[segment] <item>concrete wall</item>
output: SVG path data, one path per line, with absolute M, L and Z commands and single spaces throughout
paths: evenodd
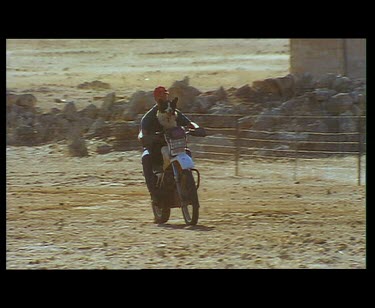
M 327 73 L 332 73 L 344 75 L 353 78 L 361 78 L 366 79 L 366 39 L 290 39 L 290 73 L 299 73 L 308 72 L 312 73 L 315 78 L 319 78 Z
M 362 78 L 366 79 L 366 39 L 346 39 L 347 53 L 347 65 L 348 77 L 355 78 Z

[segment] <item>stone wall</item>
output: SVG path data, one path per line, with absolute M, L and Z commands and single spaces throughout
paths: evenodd
M 319 78 L 327 73 L 331 73 L 343 75 L 352 78 L 361 78 L 366 79 L 366 39 L 290 39 L 290 73 L 299 73 L 310 72 L 314 78 Z

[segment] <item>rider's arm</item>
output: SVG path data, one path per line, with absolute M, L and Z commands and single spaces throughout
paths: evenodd
M 142 117 L 140 125 L 140 131 L 138 135 L 138 139 L 142 142 L 143 147 L 148 147 L 152 145 L 153 141 L 154 133 L 153 129 L 154 131 L 152 120 L 154 115 L 152 114 L 156 112 L 156 106 L 155 106 L 151 109 Z
M 193 122 L 188 118 L 181 112 L 178 110 L 176 110 L 178 115 L 177 120 L 177 124 L 180 126 L 185 126 L 191 129 L 193 129 L 195 130 L 195 134 L 194 135 L 203 137 L 206 136 L 206 133 L 204 129 L 194 122 Z
M 197 128 L 199 127 L 196 123 L 192 122 L 189 118 L 180 111 L 178 110 L 176 110 L 177 114 L 177 125 L 180 126 L 186 126 L 190 128 Z

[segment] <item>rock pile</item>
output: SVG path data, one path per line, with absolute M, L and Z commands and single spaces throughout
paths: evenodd
M 81 84 L 78 85 L 77 88 L 82 89 L 111 89 L 110 84 L 106 83 L 96 80 L 95 81 L 89 82 L 85 82 Z
M 245 136 L 249 138 L 287 138 L 307 141 L 314 137 L 302 132 L 354 132 L 365 129 L 365 121 L 358 123 L 358 115 L 366 115 L 366 82 L 359 80 L 352 80 L 347 77 L 333 74 L 328 74 L 319 80 L 314 80 L 309 73 L 298 75 L 292 75 L 256 81 L 251 85 L 244 85 L 239 88 L 231 88 L 226 90 L 222 87 L 212 91 L 203 92 L 189 85 L 189 78 L 174 82 L 169 89 L 171 98 L 179 97 L 178 108 L 185 113 L 195 113 L 190 117 L 202 126 L 213 127 L 235 127 L 235 121 L 239 118 L 240 129 L 254 131 Z M 7 93 L 6 109 L 7 113 L 7 144 L 30 146 L 67 140 L 71 156 L 88 156 L 84 139 L 94 139 L 101 140 L 105 143 L 97 147 L 97 153 L 102 154 L 112 151 L 121 151 L 140 148 L 137 139 L 140 118 L 154 103 L 152 91 L 136 91 L 128 101 L 118 100 L 114 91 L 104 97 L 101 107 L 91 104 L 81 110 L 77 110 L 74 102 L 64 102 L 63 109 L 53 108 L 48 113 L 43 113 L 36 107 L 37 101 L 36 97 L 30 94 L 21 94 Z M 97 87 L 109 89 L 109 85 L 96 82 L 79 85 L 79 87 Z M 288 136 L 282 135 L 283 131 L 301 132 Z M 270 132 L 266 137 L 263 132 Z M 294 116 L 304 116 L 298 119 Z M 226 145 L 228 140 L 222 140 Z
M 309 73 L 296 76 L 291 74 L 280 78 L 272 78 L 254 82 L 252 86 L 246 85 L 238 89 L 231 89 L 227 91 L 231 93 L 232 105 L 236 113 L 242 115 L 248 112 L 247 116 L 239 117 L 239 126 L 241 133 L 240 137 L 247 140 L 240 140 L 240 146 L 264 149 L 263 153 L 285 156 L 295 150 L 305 154 L 300 156 L 314 156 L 314 151 L 321 152 L 318 154 L 333 152 L 355 152 L 359 149 L 357 132 L 361 132 L 361 143 L 365 143 L 365 134 L 366 122 L 363 117 L 366 113 L 366 85 L 364 81 L 358 80 L 352 80 L 344 76 L 338 76 L 334 74 L 328 74 L 319 80 L 314 81 Z M 229 114 L 228 109 L 220 108 L 220 114 Z M 267 151 L 271 149 L 279 149 L 279 151 Z M 239 103 L 233 104 L 237 97 Z M 363 146 L 360 151 L 366 151 Z M 228 122 L 225 126 L 230 127 Z M 233 118 L 228 120 L 233 122 Z M 220 124 L 216 122 L 218 128 Z M 214 108 L 207 112 L 211 112 Z

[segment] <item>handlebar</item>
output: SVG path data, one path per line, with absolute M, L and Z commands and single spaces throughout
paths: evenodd
M 187 130 L 189 134 L 196 137 L 204 137 L 208 134 L 206 134 L 206 130 L 204 128 L 200 127 L 196 128 Z
M 164 136 L 165 132 L 155 132 L 155 134 L 151 135 L 144 135 L 139 139 L 141 140 L 143 145 L 146 146 L 152 145 L 154 143 L 159 143 L 164 144 L 165 142 Z M 204 137 L 207 135 L 205 129 L 201 127 L 194 128 L 186 127 L 182 127 L 184 130 L 186 135 L 190 135 L 196 137 Z
M 184 130 L 186 135 L 190 135 L 198 137 L 205 137 L 207 134 L 205 129 L 201 127 L 194 128 L 186 127 L 182 127 Z M 155 136 L 162 136 L 166 133 L 164 132 L 155 132 Z

